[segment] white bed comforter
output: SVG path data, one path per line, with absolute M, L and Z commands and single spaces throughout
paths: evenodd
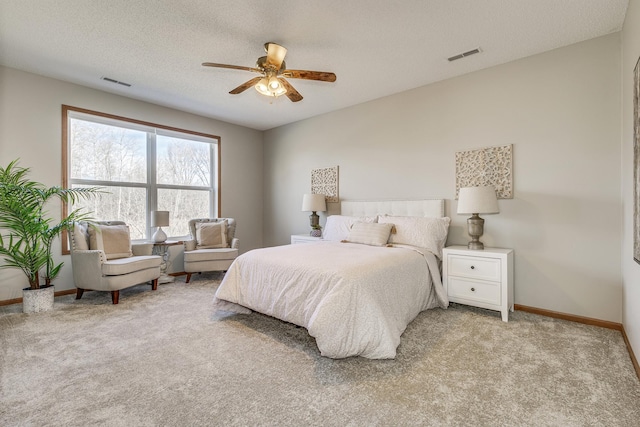
M 340 358 L 358 355 L 374 359 L 394 358 L 402 334 L 409 323 L 423 310 L 438 306 L 447 308 L 448 300 L 442 285 L 436 256 L 428 252 L 409 247 L 376 247 L 349 243 L 320 242 L 311 244 L 298 244 L 253 250 L 238 257 L 230 267 L 216 293 L 214 300 L 219 309 L 229 309 L 229 302 L 305 327 L 314 338 L 321 353 L 325 357 Z

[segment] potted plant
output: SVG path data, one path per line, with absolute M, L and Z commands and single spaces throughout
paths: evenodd
M 56 224 L 46 210 L 47 203 L 56 197 L 63 202 L 74 202 L 80 198 L 88 197 L 100 191 L 97 187 L 73 189 L 66 189 L 58 186 L 50 187 L 27 178 L 29 168 L 17 167 L 17 159 L 4 168 L 0 167 L 0 254 L 2 258 L 0 269 L 13 268 L 20 268 L 26 276 L 30 287 L 23 289 L 23 312 L 44 311 L 53 307 L 54 290 L 51 282 L 59 273 L 63 263 L 55 264 L 52 252 L 52 242 L 66 229 L 70 229 L 75 221 L 90 219 L 88 214 L 76 210 Z M 45 272 L 45 284 L 40 286 L 40 270 Z

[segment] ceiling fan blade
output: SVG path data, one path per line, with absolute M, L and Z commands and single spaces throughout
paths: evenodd
M 305 70 L 291 70 L 287 69 L 287 70 L 282 71 L 281 75 L 285 77 L 292 78 L 314 80 L 330 82 L 336 82 L 336 76 L 334 73 L 330 72 L 311 71 Z
M 277 44 L 272 42 L 267 42 L 269 43 L 265 43 L 265 48 L 267 52 L 267 63 L 274 66 L 278 70 L 279 70 L 283 62 L 287 52 L 287 49 Z
M 202 66 L 204 66 L 221 68 L 232 69 L 243 70 L 253 72 L 261 73 L 261 70 L 254 68 L 249 67 L 232 65 L 224 64 L 213 63 L 209 62 L 202 63 Z
M 286 80 L 282 78 L 278 79 L 287 90 L 286 95 L 292 102 L 297 102 L 303 99 L 302 95 Z
M 252 79 L 242 84 L 228 93 L 233 94 L 238 94 L 243 92 L 249 88 L 256 85 L 262 78 L 261 76 Z

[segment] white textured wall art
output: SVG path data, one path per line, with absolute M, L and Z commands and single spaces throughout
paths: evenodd
M 339 202 L 338 185 L 338 166 L 318 169 L 313 169 L 311 175 L 311 193 L 316 194 L 325 194 L 327 202 Z
M 456 162 L 456 200 L 458 197 L 459 189 L 463 187 L 486 186 L 492 185 L 496 188 L 497 198 L 502 199 L 513 198 L 513 174 L 512 170 L 513 164 L 512 145 L 507 145 L 503 146 L 491 147 L 474 150 L 456 152 L 455 156 Z

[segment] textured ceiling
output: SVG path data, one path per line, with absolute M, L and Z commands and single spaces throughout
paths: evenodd
M 621 30 L 629 0 L 421 0 L 327 0 L 312 2 L 297 0 L 272 1 L 152 0 L 0 0 L 0 64 L 19 69 L 261 130 L 268 129 L 481 69 Z M 289 79 L 305 99 L 293 104 L 285 97 L 271 100 L 250 89 L 240 95 L 229 95 L 228 91 L 257 75 L 250 72 L 202 67 L 201 62 L 215 62 L 253 67 L 257 58 L 264 55 L 263 44 L 269 40 L 288 48 L 287 68 L 336 72 L 337 82 L 331 83 Z M 447 58 L 479 47 L 482 53 L 451 63 Z M 100 80 L 104 76 L 130 83 L 130 88 Z

